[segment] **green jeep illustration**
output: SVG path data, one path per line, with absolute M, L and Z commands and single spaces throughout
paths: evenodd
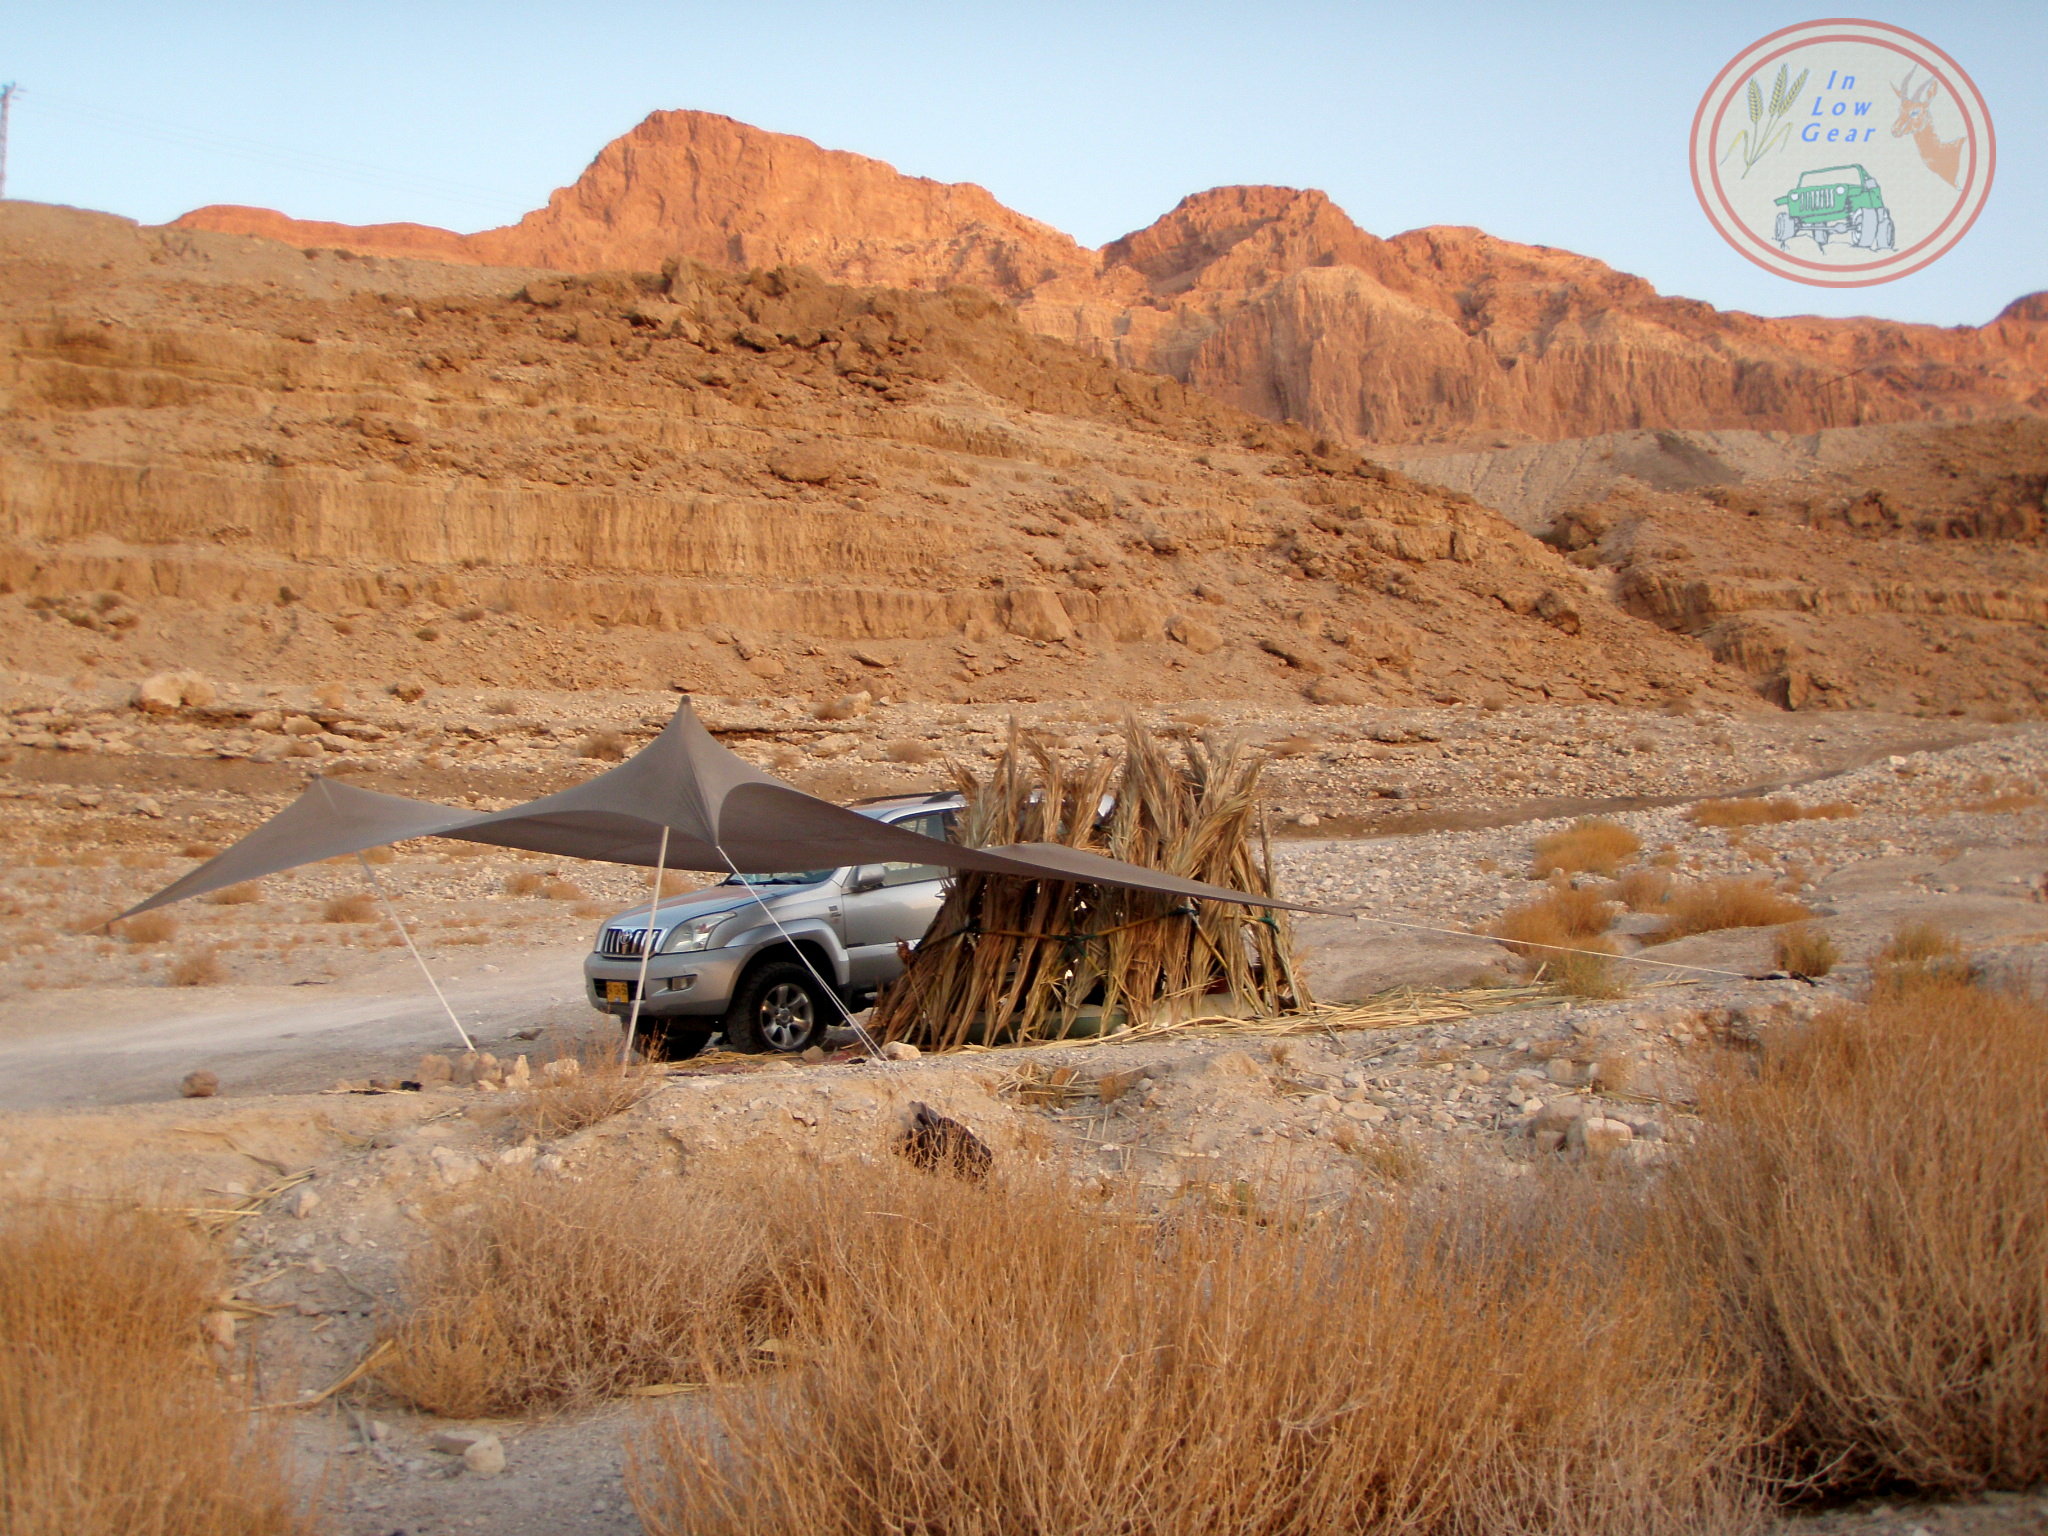
M 1873 251 L 1894 249 L 1893 221 L 1876 180 L 1859 164 L 1808 170 L 1801 175 L 1795 188 L 1774 200 L 1779 207 L 1772 236 L 1783 250 L 1796 235 L 1810 236 L 1823 251 L 1832 236 L 1847 236 L 1855 247 Z

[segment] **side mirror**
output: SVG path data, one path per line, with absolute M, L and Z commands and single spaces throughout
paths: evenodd
M 884 874 L 883 867 L 878 865 L 858 866 L 854 871 L 847 888 L 849 894 L 862 894 L 881 889 L 884 884 Z

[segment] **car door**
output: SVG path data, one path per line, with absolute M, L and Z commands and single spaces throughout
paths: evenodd
M 891 862 L 857 867 L 841 907 L 851 979 L 856 986 L 874 986 L 894 978 L 901 970 L 898 941 L 914 945 L 922 938 L 941 905 L 950 871 L 942 866 Z M 892 824 L 941 840 L 949 840 L 957 812 L 939 809 L 896 819 Z

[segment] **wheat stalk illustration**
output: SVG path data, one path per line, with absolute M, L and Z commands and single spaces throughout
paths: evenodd
M 1746 82 L 1746 103 L 1750 126 L 1739 131 L 1722 157 L 1723 162 L 1738 152 L 1743 156 L 1743 177 L 1766 155 L 1781 147 L 1792 134 L 1791 124 L 1781 120 L 1799 97 L 1810 72 L 1803 69 L 1796 79 L 1789 77 L 1787 65 L 1780 64 L 1767 104 L 1758 80 L 1753 78 Z

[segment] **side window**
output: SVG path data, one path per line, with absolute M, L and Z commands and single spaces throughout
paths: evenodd
M 943 879 L 949 872 L 944 866 L 892 862 L 882 865 L 884 887 L 892 887 Z M 952 812 L 931 812 L 903 818 L 894 823 L 898 827 L 941 840 L 948 840 Z

